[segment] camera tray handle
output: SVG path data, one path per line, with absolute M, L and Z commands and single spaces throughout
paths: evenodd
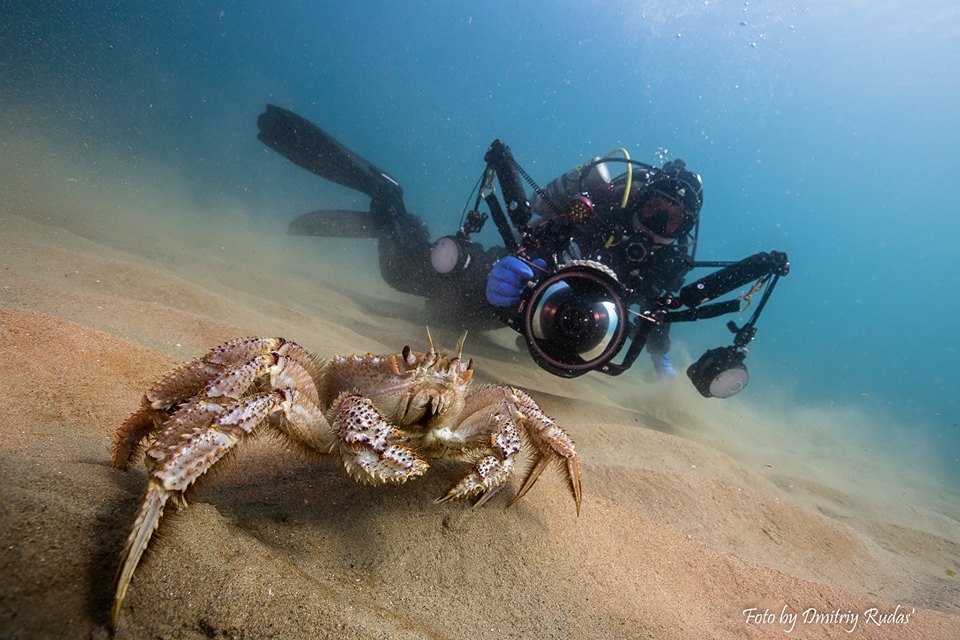
M 519 176 L 516 162 L 509 147 L 496 138 L 484 156 L 484 160 L 493 168 L 498 178 L 510 218 L 516 228 L 522 229 L 528 224 L 532 216 L 532 210 Z

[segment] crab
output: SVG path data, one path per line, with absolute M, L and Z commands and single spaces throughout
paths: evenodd
M 560 461 L 579 513 L 581 505 L 580 462 L 572 439 L 519 388 L 501 384 L 485 385 L 470 389 L 474 363 L 462 357 L 465 334 L 453 355 L 436 351 L 428 330 L 429 351 L 420 353 L 405 346 L 398 354 L 337 356 L 324 361 L 294 342 L 282 338 L 248 337 L 227 341 L 167 375 L 143 396 L 141 407 L 122 424 L 115 434 L 112 465 L 123 470 L 143 451 L 149 479 L 143 500 L 121 555 L 111 613 L 111 628 L 115 628 L 132 576 L 160 520 L 167 501 L 184 506 L 183 494 L 193 483 L 257 430 L 272 430 L 299 449 L 337 458 L 352 480 L 372 485 L 400 484 L 427 472 L 430 460 L 454 458 L 470 462 L 470 471 L 436 502 L 475 498 L 478 507 L 506 487 L 521 455 L 531 456 L 532 463 L 510 504 L 524 497 L 551 461 Z

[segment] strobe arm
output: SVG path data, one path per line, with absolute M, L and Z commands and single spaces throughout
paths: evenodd
M 778 251 L 757 253 L 742 260 L 729 265 L 682 288 L 676 298 L 683 305 L 693 308 L 732 291 L 748 283 L 770 275 L 783 276 L 789 272 L 789 264 L 786 253 Z
M 779 278 L 789 273 L 789 264 L 785 253 L 777 251 L 758 253 L 739 262 L 731 264 L 681 289 L 678 299 L 672 301 L 675 305 L 686 304 L 690 309 L 665 313 L 670 321 L 699 319 L 722 309 L 738 310 L 740 299 L 703 304 L 753 280 L 757 280 L 753 293 L 772 276 L 750 319 L 742 326 L 738 327 L 733 321 L 727 323 L 728 330 L 734 334 L 733 345 L 708 350 L 695 362 L 688 367 L 687 374 L 699 393 L 705 397 L 727 398 L 741 391 L 749 382 L 749 375 L 744 361 L 747 354 L 746 346 L 752 341 L 757 332 L 756 324 Z

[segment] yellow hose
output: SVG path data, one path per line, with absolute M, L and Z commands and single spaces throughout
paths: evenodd
M 625 148 L 621 147 L 609 152 L 601 159 L 606 159 L 618 154 L 622 154 L 627 161 L 626 165 L 627 167 L 627 177 L 624 191 L 621 203 L 621 209 L 626 208 L 632 184 L 632 165 L 630 162 L 630 157 L 628 152 Z

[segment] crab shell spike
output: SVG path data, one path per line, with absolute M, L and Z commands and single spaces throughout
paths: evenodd
M 427 326 L 426 328 L 428 339 L 429 349 L 428 356 L 434 356 L 436 352 L 435 351 L 434 343 L 430 329 Z
M 459 340 L 457 346 L 456 357 L 457 361 L 462 359 L 462 355 L 463 349 L 468 333 L 469 332 L 465 331 Z

